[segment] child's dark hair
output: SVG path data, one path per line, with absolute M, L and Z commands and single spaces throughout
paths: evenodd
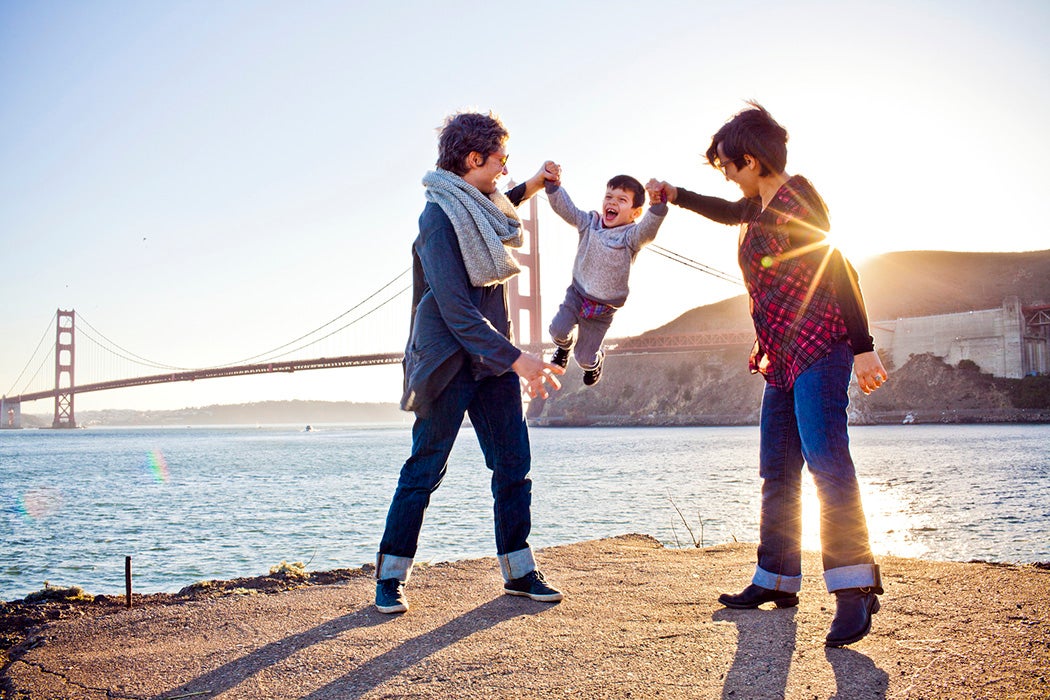
M 440 131 L 437 167 L 454 173 L 461 176 L 467 173 L 466 158 L 472 152 L 476 152 L 486 157 L 498 151 L 508 138 L 509 133 L 496 115 L 491 112 L 487 114 L 463 112 L 451 115 L 445 121 Z
M 755 101 L 748 101 L 750 107 L 739 112 L 726 122 L 712 138 L 711 144 L 706 153 L 706 159 L 712 166 L 723 165 L 728 162 L 735 162 L 742 168 L 741 160 L 746 153 L 759 160 L 761 176 L 782 172 L 786 169 L 788 132 L 780 124 L 776 122 L 767 110 Z M 720 163 L 717 149 L 720 143 L 725 157 L 724 162 Z
M 633 177 L 626 175 L 617 175 L 610 180 L 607 184 L 607 188 L 612 189 L 619 189 L 633 193 L 633 205 L 635 208 L 643 206 L 645 202 L 645 190 L 641 183 Z

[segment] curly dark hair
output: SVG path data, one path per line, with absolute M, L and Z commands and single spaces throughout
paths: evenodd
M 715 133 L 705 155 L 709 164 L 717 167 L 719 160 L 717 149 L 721 143 L 726 162 L 740 162 L 746 153 L 757 159 L 760 165 L 760 176 L 783 172 L 786 168 L 788 131 L 775 121 L 768 111 L 757 102 L 749 101 L 749 107 L 737 113 Z
M 454 173 L 461 176 L 467 173 L 466 158 L 472 151 L 487 156 L 498 151 L 509 138 L 509 133 L 498 117 L 491 111 L 487 114 L 472 112 L 461 112 L 448 116 L 439 131 L 439 142 L 437 167 Z

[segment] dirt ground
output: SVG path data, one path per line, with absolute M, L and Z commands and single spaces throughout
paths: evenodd
M 734 544 L 703 549 L 667 549 L 646 535 L 629 535 L 544 549 L 536 554 L 543 572 L 567 594 L 564 602 L 552 605 L 504 595 L 494 558 L 418 566 L 407 588 L 411 610 L 403 615 L 380 615 L 373 608 L 374 581 L 365 569 L 312 578 L 308 585 L 293 582 L 203 586 L 179 596 L 150 596 L 126 610 L 117 601 L 41 608 L 54 620 L 40 623 L 22 606 L 5 608 L 6 634 L 18 636 L 0 676 L 5 699 L 72 699 L 295 698 L 306 700 L 361 698 L 759 698 L 859 700 L 889 698 L 1050 698 L 1050 571 L 1037 567 L 881 558 L 886 593 L 869 637 L 845 649 L 826 649 L 822 643 L 834 611 L 834 599 L 823 590 L 818 554 L 806 554 L 800 606 L 792 609 L 728 610 L 716 603 L 718 592 L 738 590 L 748 583 L 754 563 L 755 545 Z

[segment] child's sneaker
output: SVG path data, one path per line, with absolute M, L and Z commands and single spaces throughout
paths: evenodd
M 545 580 L 542 573 L 534 569 L 525 576 L 505 582 L 504 589 L 506 594 L 527 597 L 538 602 L 556 602 L 563 600 L 563 594 L 548 584 Z
M 378 612 L 388 614 L 406 612 L 408 608 L 407 600 L 404 594 L 404 583 L 395 577 L 377 580 L 375 605 Z
M 551 364 L 557 365 L 563 368 L 567 367 L 570 350 L 567 348 L 557 347 L 554 352 L 550 360 Z
M 603 364 L 605 355 L 603 350 L 598 352 L 595 368 L 585 370 L 583 381 L 585 385 L 591 386 L 596 384 L 601 378 Z

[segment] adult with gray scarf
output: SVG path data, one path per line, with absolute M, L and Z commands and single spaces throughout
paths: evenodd
M 437 169 L 424 175 L 427 203 L 419 220 L 419 234 L 413 245 L 413 296 L 411 332 L 405 354 L 405 387 L 401 408 L 415 413 L 411 454 L 401 470 L 377 556 L 376 608 L 386 614 L 409 610 L 403 587 L 410 575 L 425 512 L 431 496 L 445 476 L 448 459 L 465 414 L 469 417 L 492 475 L 496 550 L 507 593 L 545 602 L 562 600 L 562 594 L 546 582 L 537 568 L 528 539 L 531 528 L 531 449 L 520 396 L 523 381 L 530 396 L 547 398 L 547 384 L 558 390 L 563 369 L 514 346 L 504 284 L 521 270 L 507 248 L 520 247 L 522 238 L 515 207 L 539 191 L 553 174 L 545 166 L 530 179 L 502 195 L 496 181 L 506 173 L 508 131 L 493 113 L 457 113 L 447 118 L 440 133 Z

